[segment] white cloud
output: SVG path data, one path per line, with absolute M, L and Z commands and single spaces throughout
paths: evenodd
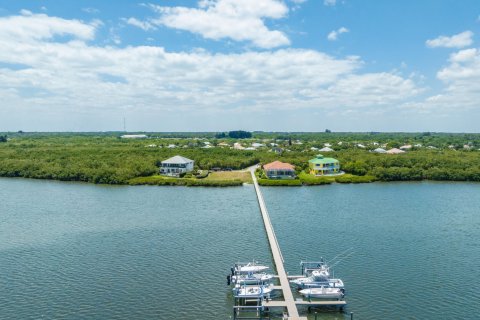
M 18 41 L 25 41 L 30 39 L 34 39 L 38 40 L 43 39 L 50 39 L 57 35 L 69 35 L 84 40 L 90 40 L 94 38 L 95 30 L 95 25 L 84 23 L 78 20 L 70 20 L 54 17 L 50 17 L 45 14 L 34 14 L 26 9 L 21 11 L 22 16 L 15 16 L 5 17 L 0 19 L 0 38 L 6 39 L 4 38 L 14 39 Z
M 151 23 L 147 21 L 141 21 L 135 18 L 131 17 L 127 19 L 121 19 L 124 21 L 128 24 L 140 28 L 145 31 L 154 30 L 158 29 Z
M 334 30 L 329 33 L 327 37 L 328 40 L 333 41 L 337 40 L 339 35 L 343 33 L 347 33 L 350 31 L 347 28 L 343 27 L 342 27 L 337 30 Z
M 120 114 L 126 110 L 133 110 L 135 114 L 151 118 L 160 117 L 170 110 L 182 114 L 209 115 L 226 114 L 231 116 L 248 114 L 252 111 L 261 112 L 300 110 L 368 110 L 399 104 L 420 92 L 413 80 L 393 73 L 361 73 L 363 62 L 357 57 L 336 58 L 315 50 L 295 49 L 230 54 L 210 53 L 204 50 L 196 50 L 192 52 L 169 52 L 158 46 L 131 46 L 123 48 L 94 45 L 88 42 L 94 35 L 94 26 L 78 21 L 32 14 L 31 16 L 8 17 L 0 18 L 0 61 L 4 66 L 0 68 L 0 91 L 3 106 L 0 110 L 0 120 L 10 113 L 24 112 L 32 117 L 49 115 L 68 118 L 81 117 L 91 114 L 95 119 Z M 57 34 L 71 34 L 75 39 L 67 42 L 54 40 Z M 26 66 L 20 69 L 8 68 L 8 64 Z M 22 41 L 18 41 L 18 34 L 22 35 Z
M 205 38 L 216 40 L 227 38 L 237 41 L 251 41 L 255 46 L 263 48 L 272 48 L 291 44 L 288 38 L 283 32 L 276 30 L 270 30 L 264 23 L 263 19 L 277 19 L 284 18 L 288 12 L 288 8 L 282 1 L 274 0 L 203 0 L 198 2 L 198 8 L 176 7 L 170 7 L 150 5 L 159 14 L 158 18 L 150 21 L 150 23 L 199 34 Z
M 441 47 L 450 48 L 462 48 L 470 45 L 474 42 L 472 38 L 474 34 L 470 31 L 464 31 L 464 32 L 454 35 L 450 37 L 446 36 L 440 36 L 434 39 L 428 40 L 426 42 L 426 46 L 433 48 Z
M 455 109 L 457 114 L 462 110 L 479 110 L 478 100 L 480 102 L 480 49 L 472 49 L 464 49 L 450 55 L 449 61 L 449 65 L 437 72 L 437 78 L 443 82 L 446 86 L 442 92 L 433 94 L 422 101 L 408 106 L 422 110 L 427 113 L 453 115 L 450 110 Z
M 324 0 L 324 2 L 323 2 L 325 6 L 334 6 L 336 5 L 336 1 L 338 0 Z
M 296 4 L 301 4 L 306 2 L 308 0 L 289 0 L 292 2 Z

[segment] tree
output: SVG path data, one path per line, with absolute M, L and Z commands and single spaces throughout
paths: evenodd
M 325 133 L 331 133 L 331 130 L 329 129 L 325 129 Z
M 252 134 L 251 133 L 246 131 L 239 130 L 237 131 L 230 131 L 228 134 L 228 135 L 230 138 L 239 139 L 251 138 L 252 136 Z
M 7 142 L 7 136 L 0 136 L 0 142 Z

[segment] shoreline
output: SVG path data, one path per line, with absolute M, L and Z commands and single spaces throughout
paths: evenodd
M 0 176 L 0 179 L 9 179 L 16 180 L 16 179 L 41 181 L 65 183 L 76 183 L 88 185 L 107 186 L 119 186 L 117 187 L 126 186 L 162 186 L 175 187 L 179 186 L 188 187 L 211 187 L 216 188 L 237 187 L 247 185 L 253 185 L 253 182 L 235 181 L 231 184 L 217 181 L 211 181 L 203 184 L 201 183 L 193 183 L 189 184 L 180 182 L 178 183 L 166 183 L 162 184 L 150 183 L 99 183 L 77 180 L 65 180 L 45 178 L 41 178 L 17 176 Z M 281 184 L 282 181 L 299 181 L 297 180 L 270 180 L 268 181 L 280 182 L 276 184 L 261 184 L 259 180 L 259 185 L 263 187 L 308 187 L 325 185 L 346 184 L 380 183 L 383 184 L 408 183 L 419 183 L 423 182 L 436 183 L 463 183 L 476 184 L 480 185 L 479 181 L 461 180 L 441 180 L 424 179 L 420 180 L 393 180 L 387 181 L 377 180 L 366 182 L 343 182 L 333 181 L 324 183 L 312 184 Z M 259 179 L 263 181 L 264 179 Z

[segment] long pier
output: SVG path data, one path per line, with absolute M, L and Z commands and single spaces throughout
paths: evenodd
M 272 306 L 286 307 L 288 314 L 288 320 L 307 320 L 307 317 L 300 317 L 298 311 L 297 306 L 298 302 L 295 301 L 292 293 L 287 275 L 284 266 L 284 260 L 272 225 L 270 219 L 266 206 L 255 175 L 255 168 L 251 168 L 250 171 L 254 185 L 258 201 L 264 224 L 277 272 L 282 292 L 284 297 L 284 301 L 267 302 Z

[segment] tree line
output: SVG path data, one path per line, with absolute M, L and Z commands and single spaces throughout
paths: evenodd
M 257 163 L 266 163 L 278 160 L 296 165 L 297 173 L 308 172 L 308 160 L 315 156 L 316 151 L 309 151 L 307 142 L 302 145 L 289 145 L 289 141 L 285 141 L 281 148 L 292 149 L 279 154 L 273 153 L 268 147 L 255 151 L 235 150 L 228 148 L 200 148 L 198 143 L 189 145 L 192 139 L 165 139 L 133 140 L 119 139 L 114 135 L 44 135 L 40 137 L 26 134 L 10 138 L 7 143 L 0 144 L 0 176 L 63 180 L 113 184 L 124 184 L 133 178 L 149 176 L 158 174 L 161 161 L 178 154 L 194 160 L 196 169 L 207 170 L 214 168 L 242 169 Z M 345 148 L 327 155 L 340 160 L 342 171 L 357 176 L 373 177 L 381 181 L 437 180 L 454 181 L 480 181 L 480 151 L 433 150 L 425 149 L 411 151 L 400 155 L 377 154 L 358 148 Z M 162 144 L 166 145 L 173 143 L 182 147 L 173 149 L 158 147 Z M 157 147 L 147 147 L 152 144 Z

